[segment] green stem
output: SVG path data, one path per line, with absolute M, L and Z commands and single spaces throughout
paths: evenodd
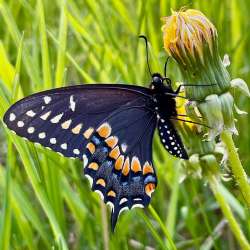
M 222 140 L 225 144 L 227 148 L 228 152 L 229 160 L 232 172 L 239 186 L 239 188 L 241 192 L 248 207 L 249 209 L 250 207 L 250 186 L 248 182 L 247 176 L 242 165 L 238 155 L 237 150 L 234 144 L 231 133 L 227 131 L 223 131 L 221 135 Z
M 220 191 L 219 185 L 220 187 L 220 185 L 218 181 L 215 176 L 210 175 L 208 179 L 209 180 L 209 184 L 216 199 L 225 217 L 228 221 L 230 227 L 239 244 L 243 250 L 250 250 L 250 246 L 238 223 L 237 222 L 229 206 L 224 198 L 223 194 Z
M 178 200 L 179 192 L 179 181 L 180 169 L 181 161 L 176 161 L 175 166 L 175 170 L 173 174 L 174 175 L 173 178 L 172 190 L 169 203 L 166 223 L 166 229 L 167 227 L 169 232 L 170 234 L 172 238 L 175 232 L 176 219 L 177 211 Z
M 174 243 L 168 230 L 165 226 L 164 224 L 157 213 L 151 205 L 149 205 L 149 207 L 148 207 L 150 212 L 155 219 L 159 224 L 159 226 L 160 226 L 168 241 L 171 247 L 171 249 L 176 250 L 177 250 L 177 249 Z
M 100 200 L 101 212 L 102 224 L 103 236 L 103 240 L 104 250 L 109 250 L 109 238 L 108 227 L 107 216 L 107 212 L 106 207 L 102 200 Z

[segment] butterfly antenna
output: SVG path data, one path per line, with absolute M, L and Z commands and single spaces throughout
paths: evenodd
M 170 58 L 169 56 L 166 60 L 164 67 L 164 75 L 166 78 L 167 68 L 168 62 Z
M 149 63 L 149 59 L 148 46 L 148 41 L 146 37 L 147 36 L 141 35 L 138 37 L 144 39 L 146 47 L 146 52 L 147 64 L 150 75 L 152 76 L 152 74 Z

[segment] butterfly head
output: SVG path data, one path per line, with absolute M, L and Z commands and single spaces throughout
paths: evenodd
M 163 88 L 165 89 L 167 87 L 171 88 L 171 81 L 170 79 L 166 77 L 161 77 L 163 76 L 159 73 L 154 73 L 153 75 L 152 73 L 151 89 L 156 89 L 156 90 L 158 89 L 159 90 Z M 166 84 L 163 83 L 165 82 Z

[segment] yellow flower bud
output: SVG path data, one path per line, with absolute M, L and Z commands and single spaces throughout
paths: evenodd
M 205 97 L 212 94 L 216 94 L 218 95 L 226 91 L 230 88 L 230 77 L 220 57 L 218 50 L 217 32 L 215 27 L 204 14 L 197 10 L 191 9 L 181 11 L 173 11 L 171 16 L 163 18 L 164 24 L 162 28 L 163 32 L 163 36 L 164 46 L 166 50 L 179 64 L 185 83 L 193 85 L 198 85 L 200 86 L 193 86 L 186 88 L 186 93 L 188 97 L 199 101 L 205 99 Z M 203 87 L 201 85 L 207 85 Z
M 197 55 L 201 58 L 199 59 L 204 62 L 204 52 L 203 54 L 204 47 L 204 43 L 208 43 L 207 44 L 211 53 L 213 53 L 213 50 L 216 46 L 217 32 L 213 24 L 200 11 L 192 9 L 189 9 L 185 11 L 172 11 L 172 15 L 168 17 L 163 18 L 165 25 L 162 27 L 163 31 L 164 46 L 167 51 L 171 55 L 177 60 L 181 60 L 185 64 L 190 63 L 188 57 L 186 57 L 189 53 L 195 60 Z

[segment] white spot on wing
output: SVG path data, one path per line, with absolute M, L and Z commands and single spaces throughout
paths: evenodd
M 39 133 L 38 137 L 41 139 L 44 139 L 46 137 L 46 133 L 44 132 L 40 133 Z
M 49 116 L 51 112 L 52 111 L 49 111 L 39 117 L 43 120 L 47 120 L 47 119 Z
M 127 202 L 127 198 L 122 198 L 119 203 L 120 205 L 126 202 Z
M 132 209 L 137 207 L 142 208 L 144 208 L 143 204 L 134 204 L 132 207 Z
M 142 199 L 140 198 L 134 198 L 134 201 L 142 201 Z
M 67 145 L 68 144 L 64 143 L 62 145 L 61 143 L 61 148 L 65 150 L 67 149 Z
M 82 157 L 83 161 L 83 163 L 84 169 L 88 164 L 88 159 L 86 155 L 84 153 Z
M 99 190 L 95 190 L 96 193 L 98 193 L 101 199 L 104 200 L 104 197 L 101 191 Z
M 49 104 L 51 101 L 51 97 L 49 96 L 45 96 L 44 99 L 45 104 Z
M 10 113 L 9 117 L 9 121 L 14 121 L 16 119 L 16 115 L 14 113 Z
M 125 153 L 127 149 L 127 144 L 126 143 L 122 143 L 121 146 L 122 151 Z
M 114 204 L 112 202 L 108 201 L 107 204 L 108 205 L 110 206 L 111 210 L 112 212 L 114 208 Z
M 30 110 L 26 112 L 26 115 L 30 117 L 33 117 L 37 114 L 32 110 Z
M 73 152 L 74 154 L 79 155 L 80 153 L 79 149 L 74 149 Z
M 29 127 L 27 130 L 28 133 L 30 134 L 34 133 L 35 129 L 34 127 Z
M 88 180 L 90 184 L 90 187 L 92 187 L 93 182 L 93 178 L 91 176 L 87 175 L 85 175 Z
M 54 117 L 50 120 L 52 123 L 58 123 L 62 117 L 63 115 L 63 113 L 62 113 L 60 114 L 59 114 Z
M 51 138 L 50 141 L 51 144 L 56 144 L 56 138 Z
M 17 124 L 18 127 L 23 127 L 24 126 L 24 122 L 22 121 L 18 121 Z
M 81 122 L 80 124 L 79 124 L 76 126 L 71 130 L 73 132 L 71 133 L 78 134 L 79 134 L 81 130 L 82 126 Z
M 69 108 L 74 112 L 75 111 L 76 103 L 73 98 L 75 97 L 72 95 L 70 97 L 70 103 Z
M 69 120 L 67 120 L 61 124 L 61 127 L 64 129 L 68 129 L 69 128 L 72 121 L 71 119 Z

